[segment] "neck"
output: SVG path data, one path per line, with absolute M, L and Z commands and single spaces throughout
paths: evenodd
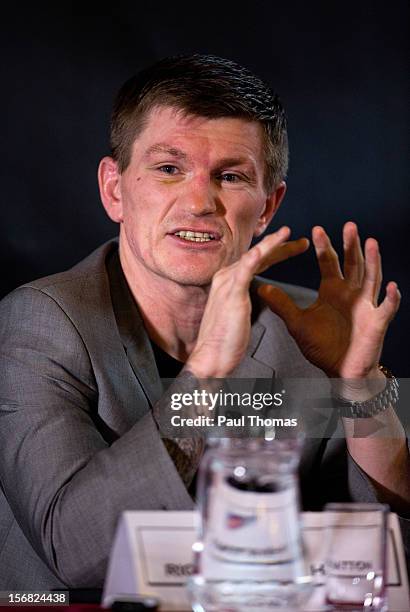
M 119 250 L 121 265 L 129 287 L 137 304 L 149 337 L 166 352 L 176 359 L 185 362 L 195 346 L 210 287 L 186 286 L 154 273 L 141 264 L 121 241 Z

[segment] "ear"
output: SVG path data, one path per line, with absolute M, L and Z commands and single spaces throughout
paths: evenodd
M 120 187 L 121 175 L 118 168 L 118 163 L 112 158 L 107 156 L 102 159 L 98 168 L 98 181 L 101 200 L 108 215 L 112 221 L 119 223 L 123 221 L 123 211 Z
M 276 188 L 273 192 L 266 197 L 265 206 L 257 222 L 254 232 L 254 237 L 260 236 L 266 229 L 273 217 L 277 211 L 285 195 L 287 187 L 286 188 L 286 184 L 283 180 Z

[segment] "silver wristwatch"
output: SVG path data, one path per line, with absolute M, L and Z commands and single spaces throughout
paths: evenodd
M 367 418 L 372 417 L 386 410 L 389 405 L 393 405 L 397 403 L 399 396 L 398 391 L 399 383 L 392 373 L 388 369 L 383 366 L 379 365 L 379 369 L 386 377 L 386 386 L 381 392 L 369 399 L 363 402 L 347 400 L 339 397 L 333 397 L 340 416 L 346 418 Z

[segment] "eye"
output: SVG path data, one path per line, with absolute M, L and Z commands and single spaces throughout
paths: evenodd
M 172 175 L 176 174 L 178 172 L 178 168 L 175 166 L 168 164 L 156 168 L 159 170 L 159 171 L 165 174 Z
M 238 175 L 233 173 L 225 173 L 220 176 L 220 179 L 224 182 L 232 183 L 236 183 L 240 181 L 241 179 L 242 178 Z

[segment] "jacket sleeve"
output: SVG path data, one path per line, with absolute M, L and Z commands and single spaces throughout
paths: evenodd
M 352 499 L 355 502 L 374 503 L 378 502 L 376 491 L 367 475 L 358 465 L 347 451 L 348 461 L 348 473 L 349 489 L 351 493 Z M 407 563 L 410 564 L 410 520 L 409 518 L 398 515 L 399 522 L 402 535 L 404 548 L 406 556 Z M 395 511 L 393 507 L 391 511 Z
M 162 442 L 151 413 L 147 413 L 123 435 L 110 444 L 106 440 L 97 414 L 98 390 L 89 355 L 77 330 L 63 310 L 51 297 L 36 289 L 22 287 L 0 302 L 0 480 L 8 502 L 20 527 L 36 552 L 63 583 L 73 587 L 102 585 L 115 527 L 121 512 L 127 509 L 190 509 L 192 502 Z
M 377 492 L 368 476 L 353 459 L 348 451 L 345 439 L 335 437 L 327 441 L 325 455 L 322 460 L 320 477 L 317 483 L 321 490 L 315 497 L 321 497 L 321 506 L 329 502 L 379 503 Z M 407 562 L 408 564 L 410 560 L 410 521 L 408 517 L 398 516 Z M 391 507 L 392 512 L 396 510 Z

